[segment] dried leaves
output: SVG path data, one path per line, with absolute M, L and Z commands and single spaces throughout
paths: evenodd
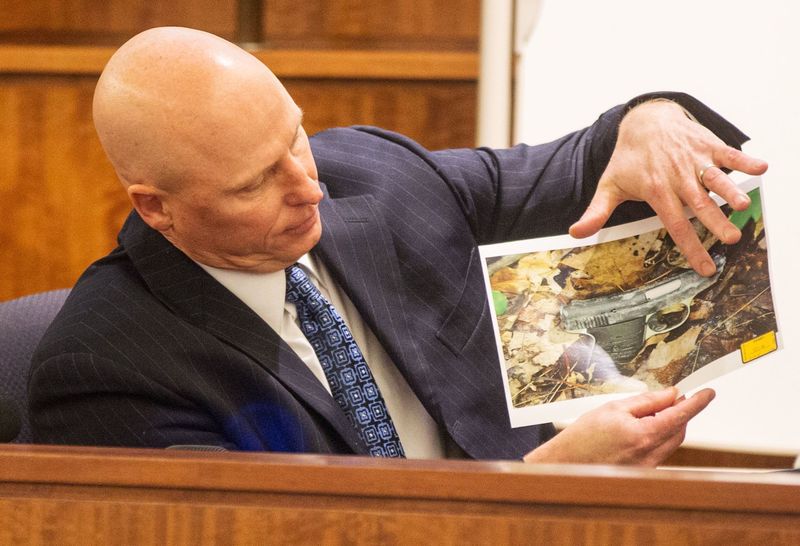
M 770 290 L 762 219 L 752 215 L 744 227 L 741 242 L 724 248 L 702 228 L 697 229 L 707 248 L 725 253 L 727 259 L 724 271 L 715 284 L 697 295 L 683 316 L 687 320 L 671 331 L 659 334 L 649 333 L 638 353 L 628 362 L 614 362 L 591 335 L 566 331 L 561 323 L 561 308 L 569 302 L 649 287 L 688 267 L 664 229 L 591 247 L 539 252 L 505 258 L 505 262 L 495 263 L 490 276 L 492 289 L 502 294 L 507 305 L 497 316 L 513 403 L 518 407 L 611 392 L 641 391 L 674 384 L 709 362 L 738 349 L 742 343 L 776 327 Z

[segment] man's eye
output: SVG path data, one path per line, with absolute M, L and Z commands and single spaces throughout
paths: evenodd
M 241 193 L 251 193 L 256 191 L 262 186 L 263 182 L 263 180 L 259 180 L 259 181 L 253 183 L 246 186 L 242 187 L 238 190 L 240 194 Z
M 277 176 L 281 169 L 280 164 L 276 163 L 264 171 L 262 181 L 263 184 L 263 180 L 268 180 Z

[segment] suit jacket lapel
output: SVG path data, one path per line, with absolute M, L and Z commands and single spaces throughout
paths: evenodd
M 344 413 L 304 363 L 272 329 L 253 311 L 161 235 L 144 224 L 136 212 L 132 212 L 120 234 L 120 242 L 154 295 L 178 315 L 246 354 L 279 380 L 282 384 L 326 419 L 356 453 L 367 453 L 367 449 Z

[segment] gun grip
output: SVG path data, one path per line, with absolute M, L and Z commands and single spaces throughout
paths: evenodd
M 644 316 L 631 320 L 617 323 L 613 325 L 587 329 L 587 333 L 591 334 L 595 339 L 597 345 L 601 347 L 615 363 L 626 363 L 633 359 L 641 349 L 644 343 L 646 325 Z

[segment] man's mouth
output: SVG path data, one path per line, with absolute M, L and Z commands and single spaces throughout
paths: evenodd
M 295 225 L 287 229 L 286 232 L 292 234 L 302 234 L 311 229 L 317 222 L 319 218 L 319 212 L 317 207 L 314 207 L 313 213 L 309 215 L 306 219 Z

